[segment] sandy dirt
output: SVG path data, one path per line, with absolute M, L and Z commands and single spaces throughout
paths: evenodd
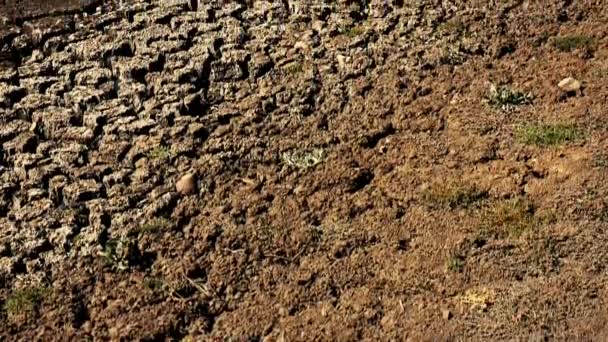
M 250 1 L 201 1 L 196 9 L 181 1 L 83 2 L 50 2 L 44 10 L 22 1 L 18 6 L 0 5 L 0 341 L 600 341 L 608 339 L 608 7 L 600 1 L 314 1 Z

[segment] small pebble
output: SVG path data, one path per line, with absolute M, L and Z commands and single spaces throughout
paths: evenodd
M 302 41 L 299 41 L 294 44 L 294 49 L 297 50 L 305 51 L 309 51 L 310 49 L 307 43 Z
M 578 91 L 581 87 L 581 82 L 571 77 L 568 77 L 559 82 L 558 87 L 562 90 L 566 92 L 574 92 Z
M 190 174 L 187 174 L 182 177 L 179 180 L 176 184 L 176 191 L 183 195 L 190 195 L 195 193 L 196 191 L 196 181 L 194 175 Z
M 442 311 L 442 315 L 445 320 L 448 320 L 452 318 L 452 314 L 450 310 L 445 309 L 443 310 Z
M 346 59 L 348 58 L 342 55 L 337 55 L 336 57 L 339 69 L 345 69 L 346 67 Z

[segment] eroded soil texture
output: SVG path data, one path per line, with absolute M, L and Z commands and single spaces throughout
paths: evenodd
M 608 7 L 603 1 L 316 1 L 220 1 L 153 1 L 102 3 L 85 9 L 72 3 L 54 15 L 4 15 L 0 46 L 0 337 L 4 341 L 106 341 L 487 341 L 606 340 L 608 317 L 608 48 Z

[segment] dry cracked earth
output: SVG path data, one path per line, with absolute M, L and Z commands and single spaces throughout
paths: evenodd
M 202 1 L 196 6 L 178 1 L 140 1 L 116 3 L 97 1 L 29 1 L 0 3 L 0 182 L 0 340 L 10 341 L 312 341 L 604 341 L 608 332 L 608 59 L 608 7 L 601 1 L 412 1 Z

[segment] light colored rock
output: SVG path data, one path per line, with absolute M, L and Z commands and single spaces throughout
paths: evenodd
M 29 61 L 33 63 L 42 61 L 45 57 L 41 50 L 36 49 L 32 51 Z
M 571 77 L 568 77 L 559 82 L 558 87 L 562 90 L 566 92 L 574 92 L 578 91 L 581 87 L 581 82 Z
M 342 55 L 337 55 L 336 58 L 338 65 L 339 69 L 343 70 L 347 67 L 346 66 L 347 57 Z
M 306 52 L 310 50 L 310 48 L 308 44 L 306 42 L 302 41 L 299 41 L 294 44 L 294 48 L 296 51 L 299 50 Z
M 15 268 L 16 262 L 14 257 L 0 257 L 0 275 L 6 277 L 10 275 L 14 272 Z
M 311 24 L 313 30 L 320 33 L 324 28 L 326 26 L 326 22 L 322 20 L 315 20 L 314 22 L 313 20 L 312 26 Z
M 187 175 L 182 176 L 178 182 L 176 184 L 176 191 L 183 195 L 190 195 L 195 193 L 196 191 L 196 181 L 194 175 L 190 174 L 185 174 Z

